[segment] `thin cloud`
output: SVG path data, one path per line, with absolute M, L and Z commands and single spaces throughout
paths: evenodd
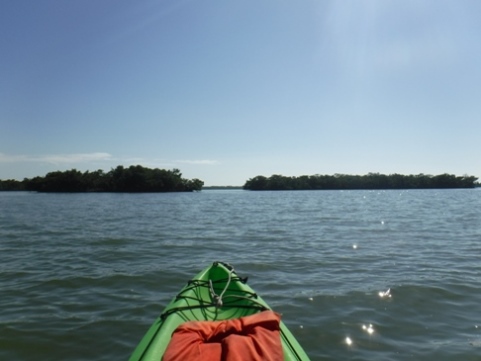
M 28 156 L 22 155 L 9 155 L 2 153 L 0 153 L 0 163 L 8 163 L 21 162 L 28 161 Z
M 177 167 L 183 165 L 187 165 L 210 166 L 220 164 L 220 161 L 208 159 L 175 160 L 149 159 L 138 157 L 127 157 L 121 158 L 112 156 L 110 153 L 100 152 L 93 152 L 91 153 L 55 154 L 43 155 L 15 155 L 0 153 L 0 163 L 43 163 L 57 165 L 70 165 L 90 163 L 100 163 L 104 162 L 108 163 L 117 162 L 126 165 L 139 164 L 148 167 L 159 167 L 163 168 L 168 167 Z
M 109 161 L 114 158 L 108 153 L 96 152 L 94 153 L 84 153 L 68 154 L 46 155 L 35 156 L 29 155 L 11 155 L 0 153 L 0 163 L 7 163 L 30 162 L 37 163 L 48 163 L 61 164 L 80 163 L 100 161 Z
M 108 153 L 81 153 L 77 154 L 53 155 L 49 155 L 39 158 L 43 161 L 53 163 L 80 163 L 100 161 L 108 161 L 112 160 L 112 156 Z
M 177 160 L 173 162 L 183 164 L 198 165 L 215 165 L 219 164 L 219 161 L 215 160 L 209 160 L 205 159 L 207 160 Z

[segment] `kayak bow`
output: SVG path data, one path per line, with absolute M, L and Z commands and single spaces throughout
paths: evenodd
M 173 333 L 180 325 L 190 321 L 220 321 L 233 320 L 256 314 L 263 311 L 272 311 L 268 304 L 247 285 L 247 278 L 239 278 L 232 266 L 225 263 L 215 262 L 192 279 L 167 306 L 159 317 L 154 322 L 133 352 L 129 361 L 144 361 L 161 360 L 170 343 Z M 280 321 L 279 327 L 283 354 L 286 361 L 295 360 L 309 361 L 309 358 L 298 342 L 282 321 Z

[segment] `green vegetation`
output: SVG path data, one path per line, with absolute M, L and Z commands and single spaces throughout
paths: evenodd
M 51 172 L 44 177 L 37 177 L 20 181 L 10 180 L 0 181 L 0 190 L 7 191 L 18 191 L 22 190 L 44 192 L 183 192 L 200 191 L 204 183 L 198 179 L 187 180 L 182 178 L 182 175 L 178 169 L 169 170 L 159 169 L 149 169 L 138 165 L 125 168 L 122 166 L 118 166 L 107 173 L 99 170 L 92 172 L 87 171 L 83 173 L 75 169 L 62 172 L 61 171 Z
M 460 177 L 448 174 L 443 174 L 435 176 L 421 174 L 417 175 L 402 175 L 398 174 L 386 175 L 375 173 L 370 173 L 366 175 L 346 175 L 342 174 L 328 175 L 315 175 L 309 176 L 305 175 L 297 177 L 288 177 L 280 175 L 273 175 L 269 177 L 257 176 L 248 180 L 243 187 L 245 190 L 329 190 L 352 189 L 423 189 L 446 188 L 475 188 L 477 177 L 467 175 Z
M 203 187 L 204 182 L 198 179 L 187 180 L 183 178 L 179 170 L 150 169 L 138 165 L 125 168 L 120 165 L 105 174 L 103 170 L 81 172 L 75 169 L 62 172 L 58 171 L 52 172 L 43 177 L 27 178 L 22 181 L 12 180 L 0 180 L 0 191 L 74 192 L 183 192 L 200 191 Z M 366 175 L 346 175 L 342 174 L 289 177 L 278 175 L 273 175 L 269 177 L 257 176 L 246 181 L 243 187 L 223 186 L 206 187 L 203 189 L 235 189 L 256 190 L 328 190 L 351 189 L 424 189 L 447 188 L 472 188 L 481 186 L 476 177 L 464 175 L 460 176 L 445 174 L 434 176 L 421 174 L 417 175 L 410 175 L 370 173 Z
M 8 179 L 10 180 L 0 180 L 0 191 L 21 191 L 25 190 L 25 184 L 16 180 Z

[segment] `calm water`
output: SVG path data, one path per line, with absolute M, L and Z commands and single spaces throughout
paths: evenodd
M 249 283 L 283 318 L 313 360 L 481 360 L 481 189 L 465 190 L 254 192 L 240 191 L 206 191 L 183 194 L 64 194 L 0 193 L 0 360 L 126 360 L 153 320 L 188 279 L 215 260 L 231 262 L 241 276 L 249 276 Z M 391 288 L 391 297 L 380 297 L 379 292 Z

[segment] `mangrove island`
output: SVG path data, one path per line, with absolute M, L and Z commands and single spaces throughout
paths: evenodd
M 162 169 L 150 169 L 137 165 L 126 168 L 119 166 L 106 173 L 102 170 L 81 172 L 75 169 L 64 171 L 59 171 L 51 172 L 42 177 L 37 177 L 30 179 L 26 178 L 22 181 L 10 180 L 0 181 L 0 191 L 26 191 L 49 192 L 189 192 L 201 190 L 204 182 L 198 179 L 184 179 L 179 169 L 168 170 Z
M 422 174 L 416 175 L 405 175 L 395 174 L 387 175 L 376 173 L 370 173 L 366 175 L 348 175 L 344 174 L 326 175 L 317 175 L 293 177 L 278 175 L 273 175 L 269 177 L 261 176 L 257 176 L 246 181 L 243 187 L 246 190 L 350 190 L 363 189 L 367 190 L 380 189 L 426 189 L 449 188 L 473 188 L 478 185 L 475 181 L 479 178 L 472 176 L 457 176 L 449 174 L 443 174 L 434 176 Z

